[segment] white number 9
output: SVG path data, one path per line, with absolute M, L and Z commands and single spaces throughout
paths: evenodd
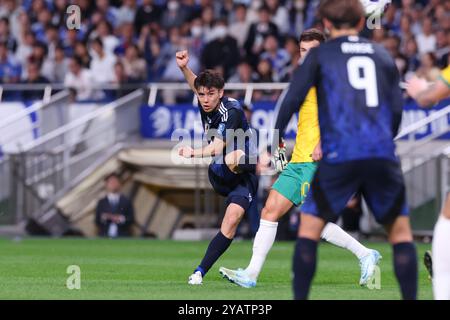
M 378 93 L 375 63 L 371 58 L 362 56 L 356 56 L 350 58 L 347 63 L 348 76 L 350 84 L 354 88 L 358 90 L 365 90 L 366 103 L 368 107 L 378 107 L 379 103 L 378 97 Z M 363 70 L 363 74 L 361 76 L 360 72 L 361 68 Z

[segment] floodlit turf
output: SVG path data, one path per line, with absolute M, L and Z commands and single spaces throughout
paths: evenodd
M 202 286 L 193 287 L 187 285 L 187 278 L 202 258 L 208 242 L 183 242 L 150 240 L 62 239 L 26 238 L 21 240 L 0 239 L 0 299 L 184 299 L 245 299 L 292 299 L 290 274 L 294 242 L 277 242 L 270 253 L 256 288 L 246 289 L 238 287 L 221 278 L 218 272 L 220 265 L 230 268 L 245 267 L 251 257 L 251 241 L 236 241 L 209 272 Z M 393 272 L 390 246 L 384 243 L 368 243 L 367 245 L 380 251 L 383 256 L 381 264 L 381 290 L 358 287 L 359 273 L 358 261 L 351 253 L 323 242 L 319 248 L 319 261 L 310 299 L 400 299 L 399 290 Z M 423 253 L 431 247 L 420 243 L 418 247 L 419 271 L 419 299 L 432 299 L 431 284 L 422 263 Z M 81 270 L 81 290 L 68 290 L 65 282 L 69 276 L 66 272 L 69 265 L 78 265 Z

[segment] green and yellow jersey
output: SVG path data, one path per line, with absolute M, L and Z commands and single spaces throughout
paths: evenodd
M 318 106 L 316 92 L 316 88 L 311 88 L 303 104 L 300 109 L 298 119 L 298 126 L 296 140 L 291 159 L 291 163 L 313 162 L 311 155 L 314 149 L 320 140 L 320 133 L 318 117 Z
M 290 163 L 287 166 L 282 172 L 272 187 L 272 188 L 292 202 L 294 205 L 299 206 L 304 200 L 307 194 L 313 177 L 317 167 L 317 163 L 312 160 L 312 152 L 320 140 L 320 133 L 318 117 L 318 106 L 316 92 L 316 88 L 311 88 L 299 112 L 297 133 L 296 140 Z

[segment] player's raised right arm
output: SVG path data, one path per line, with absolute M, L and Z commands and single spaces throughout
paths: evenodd
M 196 92 L 195 85 L 194 87 L 194 82 L 196 78 L 196 76 L 193 72 L 188 66 L 189 57 L 187 49 L 182 51 L 180 51 L 176 52 L 176 61 L 178 66 L 182 72 L 186 80 L 193 91 Z

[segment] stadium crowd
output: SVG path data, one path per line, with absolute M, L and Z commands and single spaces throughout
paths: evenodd
M 77 89 L 77 99 L 94 99 L 92 84 L 113 84 L 159 82 L 181 82 L 185 79 L 177 67 L 174 57 L 177 50 L 188 48 L 190 54 L 190 65 L 194 73 L 206 68 L 220 71 L 228 82 L 289 82 L 290 75 L 299 58 L 297 39 L 303 30 L 313 27 L 323 28 L 315 15 L 319 0 L 179 0 L 73 0 L 0 0 L 0 83 L 61 83 Z M 403 79 L 415 73 L 432 81 L 438 77 L 440 69 L 449 64 L 450 38 L 450 0 L 393 0 L 382 18 L 382 28 L 364 31 L 367 36 L 383 44 L 394 57 Z M 67 7 L 72 4 L 79 6 L 81 13 L 81 24 L 75 30 L 67 27 Z M 275 98 L 263 92 L 259 98 Z

